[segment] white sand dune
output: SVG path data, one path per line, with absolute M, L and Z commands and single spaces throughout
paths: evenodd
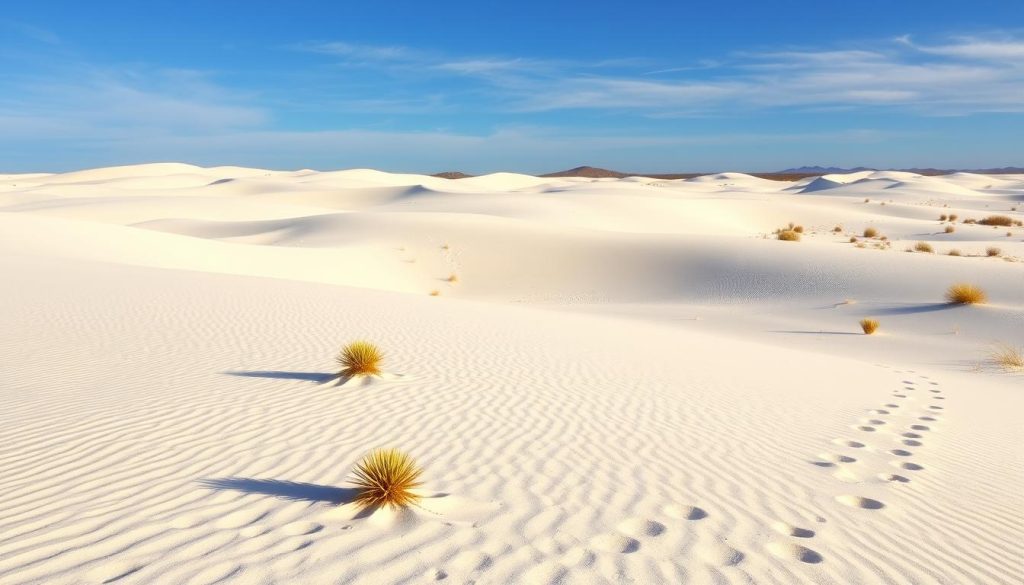
M 994 341 L 1024 346 L 1024 229 L 961 223 L 997 214 L 1024 220 L 1024 176 L 959 173 L 941 177 L 869 171 L 786 184 L 730 172 L 687 180 L 544 178 L 504 173 L 459 180 L 368 170 L 290 172 L 166 163 L 56 174 L 0 175 L 0 359 L 0 503 L 0 583 L 695 583 L 1019 583 L 1024 555 L 1023 376 L 984 363 Z M 405 449 L 425 467 L 422 508 L 355 514 L 347 479 L 354 462 L 378 445 Z M 383 347 L 387 376 L 364 383 L 333 385 L 333 356 L 342 344 L 363 337 Z M 955 281 L 973 281 L 991 296 L 985 306 L 949 306 L 942 294 Z M 779 242 L 770 234 L 792 220 L 806 228 L 801 242 Z M 861 336 L 858 319 L 879 318 L 880 333 Z M 891 241 L 859 238 L 866 227 L 875 227 Z M 932 244 L 936 254 L 903 251 L 919 241 Z M 952 234 L 937 217 L 958 214 Z

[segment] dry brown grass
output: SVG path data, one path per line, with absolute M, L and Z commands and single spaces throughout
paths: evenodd
M 954 214 L 950 214 L 948 219 L 952 222 L 957 220 L 958 219 L 958 215 Z
M 417 480 L 422 474 L 422 469 L 406 454 L 396 449 L 375 449 L 361 460 L 352 471 L 354 477 L 349 481 L 357 487 L 358 491 L 353 501 L 360 509 L 373 509 L 383 506 L 399 508 L 417 504 L 421 497 L 413 490 L 423 484 Z
M 939 218 L 939 221 L 946 221 L 948 218 L 949 217 L 945 214 L 941 214 Z
M 836 225 L 833 229 L 832 231 L 835 233 L 839 233 L 843 231 L 843 229 L 841 225 Z
M 957 283 L 950 286 L 945 295 L 946 300 L 952 303 L 959 304 L 984 304 L 987 300 L 987 295 L 983 289 L 974 285 L 967 283 Z
M 456 273 L 452 273 L 447 277 L 446 281 L 450 283 L 457 283 L 459 279 Z
M 950 249 L 948 253 L 949 256 L 961 256 L 961 254 L 960 250 L 956 249 Z
M 430 296 L 440 296 L 440 290 L 436 289 L 432 290 L 429 293 Z
M 872 227 L 867 227 L 863 232 L 863 237 L 868 238 L 872 238 L 877 237 L 879 232 L 876 228 Z
M 777 234 L 777 239 L 784 241 L 800 241 L 801 237 L 799 233 L 793 230 L 786 229 L 788 230 L 780 230 Z
M 995 365 L 1007 371 L 1020 371 L 1024 370 L 1024 350 L 1004 343 L 997 343 L 989 352 L 989 361 Z
M 791 229 L 796 232 L 801 234 L 804 233 L 804 228 L 801 224 L 796 226 Z
M 863 331 L 866 335 L 872 335 L 878 328 L 880 324 L 877 320 L 869 318 L 865 318 L 859 322 L 861 327 Z
M 944 228 L 945 233 L 952 233 L 955 231 L 955 227 L 952 225 L 946 225 L 945 230 Z
M 990 257 L 996 257 L 1002 255 L 1002 250 L 997 247 L 991 246 L 986 248 L 986 255 Z
M 849 243 L 854 243 L 858 242 L 858 239 L 856 237 L 852 236 L 849 239 Z
M 344 347 L 336 359 L 338 363 L 342 368 L 340 375 L 344 377 L 376 375 L 381 373 L 380 367 L 383 357 L 382 352 L 374 345 L 366 341 L 355 341 Z
M 914 250 L 918 252 L 933 253 L 934 251 L 933 247 L 929 243 L 925 242 L 917 242 L 914 247 Z
M 1014 224 L 1014 220 L 1008 216 L 998 215 L 992 215 L 978 221 L 979 224 L 991 226 L 997 226 L 1010 227 Z

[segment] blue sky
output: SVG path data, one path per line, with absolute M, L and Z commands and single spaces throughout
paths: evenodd
M 206 165 L 232 164 L 280 169 L 371 167 L 395 171 L 434 172 L 442 170 L 546 172 L 586 164 L 638 172 L 741 170 L 764 171 L 802 165 L 984 167 L 1024 164 L 1024 3 L 1013 0 L 704 1 L 458 2 L 81 1 L 38 1 L 7 4 L 0 16 L 0 171 L 49 171 L 170 160 Z

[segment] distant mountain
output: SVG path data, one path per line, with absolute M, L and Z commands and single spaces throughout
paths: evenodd
M 462 172 L 456 171 L 447 171 L 443 172 L 436 173 L 430 176 L 449 179 L 458 179 L 469 178 L 473 176 Z
M 779 174 L 806 174 L 810 175 L 829 174 L 836 174 L 857 172 L 871 170 L 876 170 L 865 167 L 844 168 L 836 167 L 804 166 L 803 167 L 791 168 L 776 172 Z
M 630 175 L 621 172 L 600 168 L 588 166 L 581 166 L 575 168 L 563 171 L 541 175 L 541 177 L 574 177 L 597 178 L 622 178 Z

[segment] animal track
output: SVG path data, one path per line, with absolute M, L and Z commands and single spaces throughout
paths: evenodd
M 772 524 L 772 528 L 783 535 L 801 538 L 810 538 L 816 534 L 813 530 L 802 528 L 780 521 Z
M 852 440 L 840 439 L 834 439 L 832 442 L 835 444 L 844 446 L 852 448 L 864 448 L 866 445 L 860 442 Z
M 766 546 L 769 552 L 778 558 L 786 560 L 795 560 L 806 563 L 814 564 L 822 562 L 823 558 L 819 553 L 809 548 L 797 544 L 785 542 L 771 542 Z
M 894 450 L 890 450 L 890 453 L 894 455 L 903 457 L 910 456 L 914 453 L 911 452 L 906 450 L 900 449 L 892 449 Z
M 675 519 L 690 520 L 699 520 L 707 517 L 708 515 L 706 511 L 698 507 L 685 505 L 671 504 L 663 508 L 663 512 L 668 516 Z
M 869 498 L 850 495 L 837 496 L 836 500 L 841 503 L 848 506 L 858 508 L 875 510 L 884 508 L 885 506 L 882 502 Z

